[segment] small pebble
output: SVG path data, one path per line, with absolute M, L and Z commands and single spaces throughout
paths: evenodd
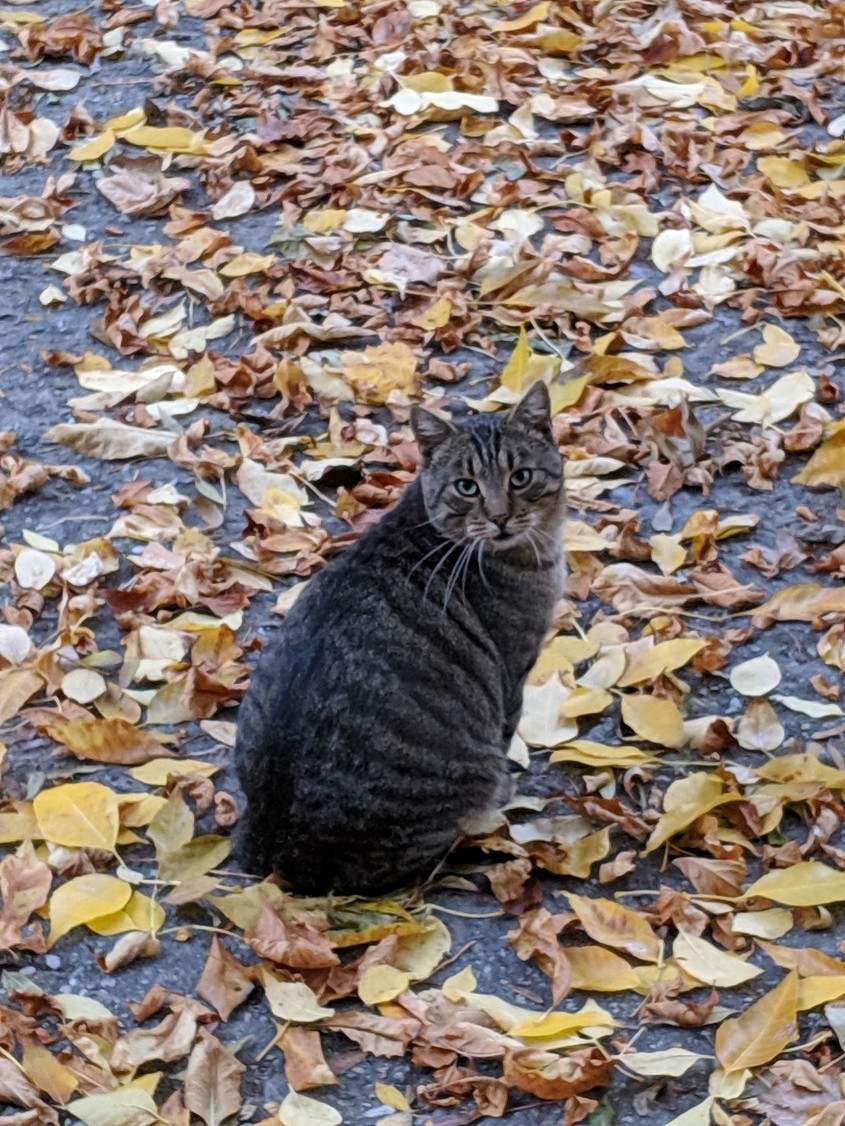
M 44 959 L 46 966 L 51 970 L 58 970 L 61 968 L 62 964 L 61 958 L 57 955 L 53 954 L 47 954 Z

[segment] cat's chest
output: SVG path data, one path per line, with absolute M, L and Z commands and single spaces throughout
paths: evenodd
M 475 609 L 482 624 L 506 661 L 521 670 L 526 662 L 533 662 L 543 638 L 549 627 L 556 602 L 561 594 L 564 574 L 562 564 L 543 570 L 528 570 L 497 575 L 496 580 L 479 591 Z

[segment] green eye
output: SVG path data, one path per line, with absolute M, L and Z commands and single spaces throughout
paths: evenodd
M 463 478 L 455 481 L 455 488 L 460 495 L 468 498 L 477 496 L 480 492 L 479 487 L 476 481 L 470 478 Z
M 521 468 L 516 470 L 511 474 L 510 483 L 514 488 L 518 489 L 525 488 L 531 482 L 533 475 L 532 470 L 525 468 Z

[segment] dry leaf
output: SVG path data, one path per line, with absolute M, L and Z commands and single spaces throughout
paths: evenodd
M 770 1062 L 797 1036 L 798 975 L 793 971 L 777 986 L 747 1008 L 740 1016 L 723 1022 L 716 1031 L 715 1050 L 720 1064 L 728 1073 L 755 1067 Z

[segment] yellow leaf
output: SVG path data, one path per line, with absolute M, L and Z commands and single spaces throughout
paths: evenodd
M 217 834 L 210 834 L 195 838 L 163 854 L 159 860 L 159 878 L 172 883 L 178 883 L 195 878 L 221 866 L 231 850 L 231 839 Z
M 828 789 L 845 791 L 845 770 L 836 769 L 820 762 L 815 756 L 808 754 L 781 755 L 759 766 L 754 767 L 755 774 L 760 778 L 773 782 L 784 784 L 793 783 L 819 783 Z
M 120 911 L 130 899 L 133 890 L 129 884 L 113 877 L 101 874 L 91 874 L 77 877 L 60 886 L 53 894 L 48 908 L 51 926 L 49 942 L 50 947 L 63 935 L 75 927 Z
M 590 376 L 587 374 L 562 383 L 558 382 L 553 382 L 550 387 L 551 413 L 553 417 L 567 409 L 578 404 L 590 380 Z M 547 357 L 533 357 L 546 365 Z
M 739 138 L 745 147 L 754 152 L 776 149 L 787 139 L 788 135 L 782 127 L 769 122 L 762 121 L 756 122 L 744 129 Z M 761 166 L 763 158 L 758 161 L 758 169 L 765 171 Z M 769 176 L 770 182 L 776 183 L 773 177 Z M 776 186 L 790 186 L 780 184 Z M 798 168 L 802 169 L 799 163 Z
M 223 277 L 241 277 L 256 273 L 263 273 L 272 265 L 275 260 L 273 255 L 261 255 L 251 252 L 246 252 L 237 255 L 220 267 L 219 272 Z
M 411 319 L 410 323 L 427 331 L 433 331 L 446 325 L 450 319 L 452 307 L 451 301 L 445 297 L 440 297 L 421 313 Z
M 765 874 L 744 891 L 744 899 L 759 896 L 790 907 L 805 907 L 826 905 L 845 901 L 845 874 L 819 861 L 803 861 L 784 869 L 776 869 Z
M 46 840 L 72 848 L 97 848 L 110 851 L 115 847 L 119 828 L 119 800 L 117 795 L 107 787 L 93 781 L 58 786 L 40 792 L 34 799 L 33 808 L 40 832 Z
M 572 666 L 595 655 L 599 648 L 599 643 L 573 636 L 559 636 L 553 638 L 543 649 L 529 677 L 529 683 L 533 685 L 542 683 L 557 671 L 568 672 Z
M 519 31 L 538 23 L 545 21 L 548 17 L 550 6 L 550 0 L 542 0 L 517 18 L 495 21 L 491 26 L 492 32 Z
M 560 714 L 562 718 L 576 718 L 587 715 L 593 715 L 602 713 L 613 703 L 614 697 L 604 689 L 578 686 L 574 689 L 566 699 L 561 707 Z
M 142 124 L 146 123 L 146 116 L 142 108 L 137 107 L 122 114 L 114 116 L 106 121 L 103 126 L 103 130 L 110 130 L 115 133 L 122 132 Z
M 311 988 L 303 982 L 279 981 L 265 967 L 261 972 L 261 979 L 267 1001 L 274 1016 L 279 1020 L 309 1023 L 334 1015 L 334 1010 L 320 1004 L 317 996 Z
M 617 1023 L 610 1014 L 597 1006 L 588 1006 L 577 1012 L 551 1012 L 516 1024 L 509 1028 L 508 1034 L 523 1039 L 535 1039 L 579 1032 L 584 1028 L 615 1027 Z
M 677 706 L 672 700 L 646 695 L 624 695 L 621 702 L 622 721 L 640 737 L 661 746 L 674 748 L 682 745 L 685 739 L 682 716 Z
M 29 839 L 40 839 L 40 834 L 31 803 L 17 802 L 11 812 L 0 812 L 0 844 L 8 844 Z
M 82 1123 L 86 1126 L 126 1126 L 130 1123 L 134 1126 L 151 1126 L 162 1122 L 150 1092 L 135 1086 L 128 1085 L 104 1094 L 97 1094 L 77 1099 L 68 1105 L 67 1112 L 74 1120 Z
M 785 367 L 795 362 L 800 354 L 801 347 L 788 332 L 774 324 L 766 324 L 762 331 L 764 343 L 755 347 L 753 351 L 754 361 L 769 367 Z
M 553 55 L 558 54 L 568 55 L 576 51 L 583 41 L 582 37 L 566 29 L 548 26 L 539 30 L 538 39 L 539 44 L 545 52 Z
M 610 828 L 605 828 L 566 843 L 565 849 L 555 856 L 544 858 L 542 866 L 558 875 L 567 875 L 582 879 L 588 879 L 592 867 L 596 862 L 605 858 L 610 853 Z
M 471 966 L 466 966 L 462 970 L 446 979 L 441 988 L 446 999 L 455 1003 L 460 1003 L 463 999 L 465 994 L 475 992 L 477 985 L 477 980 Z
M 28 1039 L 23 1042 L 22 1061 L 23 1070 L 32 1083 L 54 1101 L 65 1105 L 79 1085 L 77 1077 L 66 1067 L 46 1048 L 34 1039 Z
M 685 665 L 706 646 L 706 641 L 684 637 L 656 643 L 652 648 L 642 651 L 630 661 L 623 675 L 617 683 L 619 687 L 627 687 L 655 679 L 666 672 L 670 672 Z
M 568 894 L 570 906 L 579 919 L 583 928 L 594 941 L 611 947 L 620 948 L 642 961 L 655 962 L 660 960 L 662 953 L 662 944 L 646 920 L 636 912 L 607 899 L 594 899 L 573 894 Z
M 633 746 L 621 745 L 606 745 L 588 740 L 573 740 L 561 748 L 553 752 L 550 758 L 550 762 L 576 762 L 586 766 L 600 769 L 613 768 L 626 768 L 656 761 L 655 756 Z
M 600 946 L 586 945 L 566 948 L 565 953 L 572 972 L 572 985 L 575 989 L 604 992 L 637 991 L 642 988 L 642 980 L 637 970 L 617 954 Z
M 364 1004 L 373 1005 L 393 1000 L 408 988 L 410 981 L 408 974 L 389 965 L 376 965 L 367 968 L 361 976 L 358 983 L 358 996 Z
M 727 1073 L 759 1066 L 773 1060 L 797 1036 L 798 974 L 793 971 L 773 990 L 767 993 L 737 1017 L 723 1022 L 716 1031 L 715 1048 L 717 1058 Z
M 752 612 L 752 621 L 757 628 L 765 628 L 775 621 L 800 621 L 811 622 L 825 614 L 845 612 L 845 587 L 826 587 L 816 584 L 798 584 L 783 589 Z
M 397 932 L 397 943 L 393 961 L 396 968 L 407 974 L 410 980 L 415 982 L 426 980 L 435 971 L 451 949 L 452 941 L 451 934 L 440 918 L 432 917 L 420 925 L 409 918 L 403 929 Z M 358 942 L 372 940 L 362 939 L 359 934 Z
M 759 81 L 756 67 L 752 64 L 746 64 L 745 69 L 746 77 L 742 85 L 737 92 L 739 98 L 745 99 L 753 97 L 759 88 Z
M 722 782 L 716 776 L 703 773 L 699 773 L 675 781 L 668 787 L 664 796 L 664 812 L 648 840 L 644 852 L 648 853 L 659 847 L 672 837 L 687 829 L 702 815 L 727 802 L 742 800 L 742 794 L 726 793 Z
M 840 487 L 845 483 L 845 427 L 830 429 L 827 436 L 800 472 L 791 479 L 792 484 L 801 484 L 813 487 L 827 486 Z
M 0 671 L 0 723 L 4 723 L 15 716 L 21 707 L 37 692 L 42 688 L 44 681 L 40 675 L 31 669 L 10 667 Z
M 805 186 L 810 183 L 810 178 L 806 170 L 801 162 L 785 157 L 772 155 L 757 158 L 757 167 L 775 187 L 790 190 Z
M 375 1082 L 375 1094 L 377 1098 L 381 1103 L 394 1109 L 406 1113 L 411 1111 L 411 1106 L 403 1094 L 394 1086 L 378 1082 Z
M 185 759 L 158 758 L 149 761 L 132 769 L 127 773 L 136 780 L 150 786 L 164 786 L 169 776 L 193 775 L 206 778 L 211 777 L 221 769 L 217 764 L 203 760 Z
M 305 213 L 302 224 L 305 228 L 315 234 L 324 234 L 332 232 L 342 226 L 348 212 L 344 209 L 315 209 Z
M 63 745 L 77 758 L 99 762 L 129 765 L 144 762 L 166 753 L 166 748 L 148 732 L 140 729 L 120 716 L 107 719 L 85 719 L 50 725 L 47 729 L 48 735 Z
M 521 393 L 525 388 L 525 383 L 531 352 L 524 324 L 520 329 L 517 343 L 500 377 L 500 384 L 505 387 L 517 393 Z
M 417 359 L 406 343 L 399 341 L 366 347 L 362 352 L 343 352 L 341 358 L 344 375 L 359 401 L 374 405 L 384 404 L 392 391 L 398 391 L 405 395 L 414 395 L 418 392 Z
M 680 930 L 673 945 L 673 956 L 685 972 L 698 981 L 708 985 L 729 988 L 753 979 L 763 973 L 761 969 L 736 956 L 720 949 L 703 939 Z
M 69 159 L 81 162 L 97 160 L 111 149 L 116 142 L 115 132 L 107 128 L 104 132 L 71 149 L 67 155 Z
M 187 128 L 178 126 L 162 127 L 139 125 L 121 133 L 121 139 L 131 144 L 149 149 L 198 155 L 206 155 L 208 150 L 202 133 L 196 133 Z
M 642 1077 L 663 1076 L 681 1077 L 693 1065 L 706 1057 L 680 1047 L 671 1047 L 663 1050 L 650 1052 L 624 1051 L 619 1058 L 625 1069 Z
M 122 828 L 137 828 L 147 826 L 155 817 L 166 803 L 166 799 L 162 796 L 146 793 L 120 794 L 120 821 Z
M 660 569 L 665 576 L 673 573 L 686 562 L 686 549 L 680 544 L 680 536 L 672 536 L 661 532 L 649 538 L 652 560 Z
M 799 982 L 797 1007 L 799 1011 L 805 1011 L 841 999 L 845 994 L 845 976 L 837 976 L 819 975 L 802 978 Z
M 753 937 L 767 939 L 776 939 L 782 937 L 792 929 L 794 922 L 792 911 L 782 908 L 773 908 L 755 912 L 738 912 L 732 917 L 731 928 L 733 933 L 747 935 Z
M 121 909 L 109 914 L 104 914 L 88 921 L 89 928 L 99 935 L 112 936 L 132 931 L 139 931 L 155 935 L 164 924 L 166 917 L 164 909 L 156 901 L 137 891 L 133 891 L 128 901 Z

